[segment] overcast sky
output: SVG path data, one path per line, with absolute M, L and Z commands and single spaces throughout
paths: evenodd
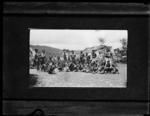
M 124 38 L 127 39 L 128 39 L 128 34 L 127 30 L 82 30 L 64 29 L 30 29 L 30 44 L 33 45 L 43 45 L 57 48 L 62 49 L 78 50 L 82 50 L 86 48 L 86 47 L 90 47 L 100 45 L 99 38 L 103 38 L 105 41 L 105 45 L 107 45 L 112 46 L 113 50 L 115 48 L 121 47 L 120 39 Z

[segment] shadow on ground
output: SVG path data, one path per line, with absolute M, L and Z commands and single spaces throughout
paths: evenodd
M 29 85 L 35 85 L 38 81 L 37 82 L 38 76 L 37 74 L 30 74 L 29 77 L 29 83 L 30 81 Z

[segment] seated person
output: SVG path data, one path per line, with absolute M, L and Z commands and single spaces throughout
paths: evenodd
M 84 64 L 84 66 L 82 70 L 82 72 L 89 72 L 89 69 L 88 64 Z
M 113 74 L 119 74 L 119 71 L 115 65 L 112 65 L 113 70 L 112 71 Z
M 93 72 L 97 73 L 98 71 L 98 65 L 96 61 L 93 67 Z
M 106 62 L 104 69 L 104 73 L 111 73 L 111 72 L 113 69 L 109 60 L 107 61 Z
M 74 63 L 71 62 L 69 66 L 69 70 L 72 71 L 74 71 L 75 70 Z
M 57 67 L 59 71 L 62 71 L 63 69 L 63 64 L 60 60 L 57 64 Z
M 98 71 L 101 73 L 104 73 L 105 61 L 102 61 L 99 65 Z
M 69 67 L 68 63 L 65 63 L 65 65 L 63 69 L 63 71 L 67 72 L 71 71 L 69 69 Z
M 54 63 L 55 62 L 50 62 L 48 66 L 48 70 L 47 70 L 49 74 L 52 74 L 56 72 L 54 71 L 56 67 Z
M 83 65 L 81 64 L 78 65 L 78 70 L 81 71 L 83 70 Z

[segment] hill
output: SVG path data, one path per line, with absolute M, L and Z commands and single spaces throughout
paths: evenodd
M 33 49 L 37 49 L 41 52 L 43 50 L 45 50 L 46 54 L 47 59 L 49 56 L 61 56 L 63 53 L 64 52 L 60 49 L 46 46 L 36 45 L 31 45 L 29 46 Z
M 37 49 L 41 52 L 43 50 L 45 50 L 46 54 L 47 59 L 49 56 L 62 56 L 63 54 L 63 50 L 60 49 L 47 46 L 35 45 L 31 45 L 29 46 L 33 49 Z M 94 50 L 103 50 L 111 48 L 110 46 L 100 45 L 101 46 L 96 46 L 85 48 L 83 51 L 82 49 L 83 53 L 91 53 L 93 49 Z M 75 54 L 78 55 L 80 54 L 80 51 L 78 50 L 74 50 Z M 71 50 L 68 50 L 69 55 L 71 52 Z

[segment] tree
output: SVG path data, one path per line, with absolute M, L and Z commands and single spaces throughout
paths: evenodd
M 124 38 L 120 40 L 121 44 L 122 44 L 122 48 L 121 53 L 122 57 L 121 61 L 125 63 L 127 62 L 127 39 Z
M 123 38 L 120 40 L 120 41 L 122 45 L 122 48 L 125 49 L 127 48 L 127 39 Z
M 99 41 L 101 45 L 104 45 L 105 41 L 105 39 L 103 38 L 99 38 Z

